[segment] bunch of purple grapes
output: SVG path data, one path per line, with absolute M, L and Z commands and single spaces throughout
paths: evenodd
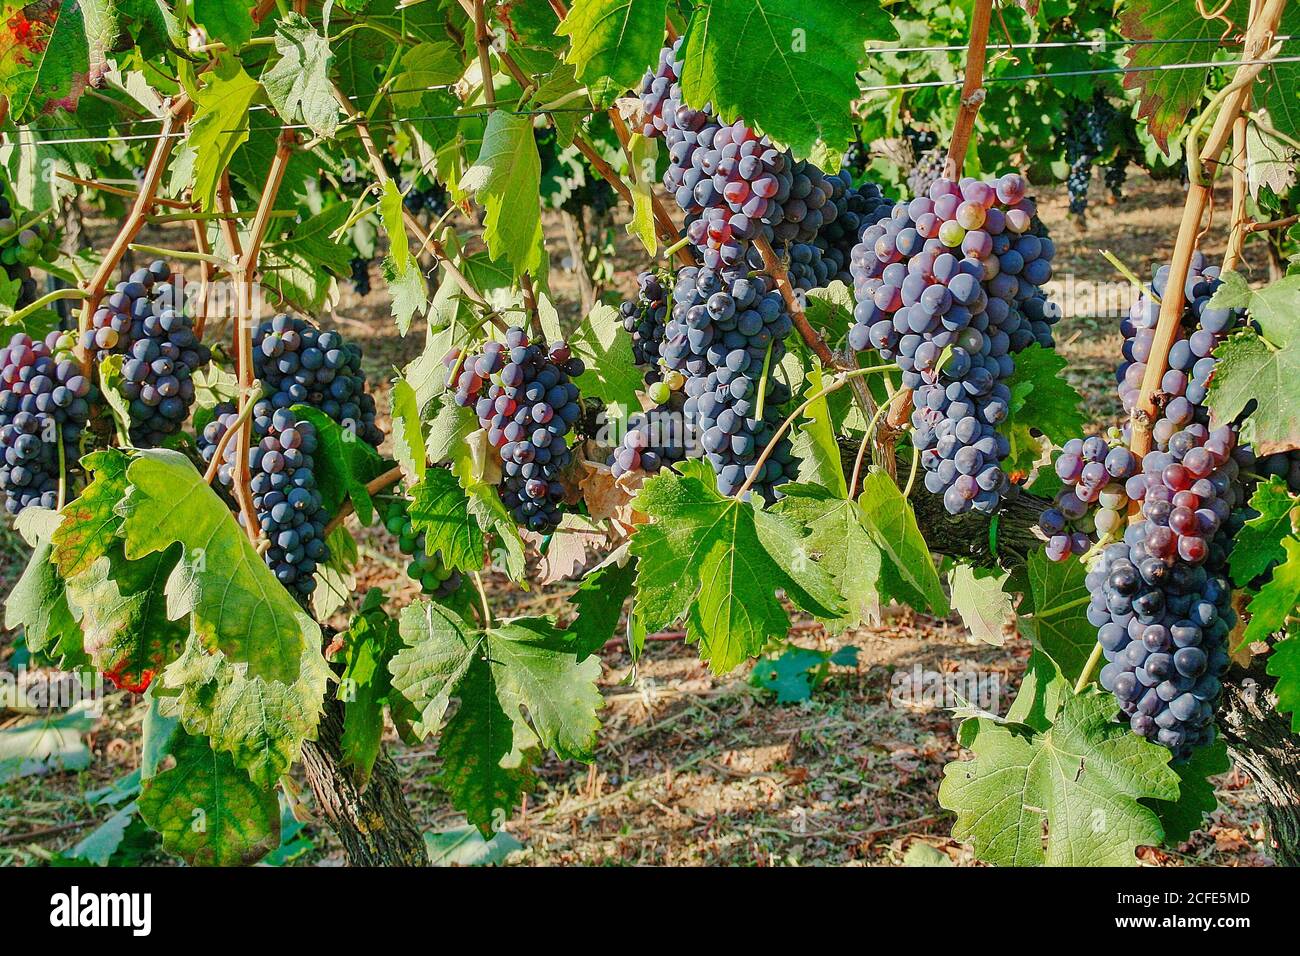
M 820 251 L 822 257 L 829 265 L 830 278 L 852 285 L 850 266 L 853 249 L 860 239 L 863 230 L 889 216 L 894 204 L 875 183 L 865 182 L 854 188 L 848 169 L 842 169 L 839 173 L 826 178 L 832 189 L 830 201 L 836 208 L 836 215 L 824 223 L 812 245 Z
M 1067 442 L 1055 463 L 1055 469 L 1064 484 L 1052 508 L 1047 509 L 1040 518 L 1039 526 L 1048 536 L 1046 555 L 1053 561 L 1063 561 L 1071 554 L 1084 554 L 1092 547 L 1094 531 L 1103 536 L 1115 536 L 1123 525 L 1130 500 L 1126 485 L 1137 471 L 1137 459 L 1129 449 L 1119 444 L 1113 447 L 1101 436 L 1093 436 L 1086 439 L 1073 439 Z M 1101 505 L 1094 513 L 1092 505 Z
M 659 277 L 654 271 L 644 271 L 637 276 L 638 293 L 635 300 L 622 302 L 620 308 L 623 327 L 631 336 L 633 353 L 636 364 L 649 367 L 646 376 L 647 383 L 657 381 L 660 375 L 658 367 L 660 345 L 663 339 L 667 313 L 667 296 Z
M 261 532 L 270 543 L 263 554 L 264 561 L 282 584 L 303 604 L 316 588 L 315 570 L 330 557 L 324 531 L 328 518 L 317 486 L 313 457 L 318 445 L 317 431 L 309 421 L 297 420 L 289 409 L 279 408 L 271 411 L 261 426 L 255 420 L 252 433 L 257 442 L 248 451 L 252 500 Z M 225 402 L 214 409 L 215 417 L 200 434 L 198 444 L 203 461 L 210 463 L 224 434 L 236 424 L 237 416 L 234 406 Z M 233 438 L 227 445 L 217 475 L 220 488 L 233 489 L 237 448 Z
M 608 462 L 614 477 L 638 470 L 653 474 L 665 466 L 684 460 L 688 450 L 698 445 L 693 424 L 687 421 L 684 411 L 686 399 L 683 391 L 670 391 L 666 401 L 648 410 L 630 415 L 622 439 L 611 455 Z
M 443 360 L 455 377 L 450 383 L 457 405 L 473 408 L 491 443 L 500 453 L 504 475 L 498 493 L 516 521 L 537 533 L 549 533 L 559 526 L 565 489 L 558 478 L 573 458 L 565 439 L 581 415 L 578 387 L 571 381 L 586 370 L 582 359 L 572 356 L 566 343 L 532 344 L 523 328 L 510 328 L 504 342 L 488 341 L 478 355 L 462 356 L 455 350 Z
M 89 416 L 90 383 L 82 374 L 60 332 L 54 331 L 43 341 L 34 341 L 25 333 L 16 333 L 0 352 L 0 486 L 4 490 L 6 511 L 14 516 L 29 505 L 57 508 L 61 468 L 70 469 L 77 461 L 79 441 Z M 64 460 L 60 462 L 60 441 Z
M 770 375 L 785 354 L 784 341 L 793 326 L 782 297 L 764 275 L 729 277 L 708 268 L 687 267 L 679 271 L 672 298 L 672 314 L 660 352 L 665 366 L 685 376 L 683 411 L 689 434 L 697 436 L 701 450 L 716 472 L 718 492 L 732 496 L 751 478 L 751 489 L 770 502 L 777 486 L 798 473 L 789 440 L 783 436 L 759 471 L 757 460 L 783 418 L 777 409 L 791 399 L 789 389 Z M 763 417 L 756 416 L 760 387 L 765 389 Z M 770 371 L 764 380 L 765 365 Z
M 131 273 L 93 313 L 90 328 L 83 334 L 81 346 L 102 361 L 113 354 L 124 355 L 122 392 L 129 404 L 131 442 L 140 448 L 155 447 L 180 430 L 196 397 L 192 375 L 212 358 L 210 351 L 195 335 L 191 319 L 184 311 L 183 279 L 161 260 Z
M 643 133 L 650 138 L 664 137 L 670 158 L 662 181 L 687 215 L 687 235 L 701 253 L 704 265 L 711 269 L 744 267 L 752 240 L 762 235 L 772 245 L 813 241 L 825 224 L 832 222 L 840 210 L 831 200 L 835 188 L 815 165 L 797 160 L 739 120 L 727 125 L 720 122 L 708 104 L 698 110 L 685 104 L 680 87 L 679 42 L 661 51 L 659 65 L 644 78 L 641 97 L 645 118 Z
M 1167 451 L 1154 450 L 1143 459 L 1141 472 L 1127 481 L 1128 495 L 1141 504 L 1142 520 L 1126 527 L 1122 542 L 1108 545 L 1086 579 L 1091 595 L 1087 618 L 1098 628 L 1098 638 L 1107 663 L 1099 674 L 1102 686 L 1114 694 L 1133 731 L 1171 749 L 1179 760 L 1214 738 L 1213 709 L 1221 689 L 1219 678 L 1228 665 L 1226 641 L 1236 621 L 1226 569 L 1228 541 L 1234 528 L 1233 510 L 1240 502 L 1234 431 L 1229 427 L 1211 429 L 1194 422 L 1170 436 Z
M 990 514 L 1012 488 L 999 463 L 1009 454 L 1009 441 L 996 430 L 1009 413 L 1010 392 L 1004 381 L 1014 372 L 1014 355 L 1033 343 L 1052 346 L 1051 325 L 1058 315 L 1041 288 L 1050 279 L 1054 246 L 1037 220 L 1034 203 L 1025 197 L 1027 185 L 1021 175 L 1009 174 L 993 181 L 936 179 L 927 195 L 893 206 L 891 217 L 865 229 L 853 253 L 851 267 L 857 304 L 848 343 L 856 350 L 873 348 L 903 369 L 902 384 L 915 391 L 912 439 L 920 450 L 928 490 L 943 495 L 945 508 L 954 515 L 973 509 Z
M 361 367 L 361 350 L 336 331 L 320 329 L 310 321 L 299 317 L 282 314 L 260 324 L 254 333 L 253 352 L 255 375 L 271 393 L 255 410 L 258 422 L 267 428 L 271 412 L 301 404 L 313 406 L 370 445 L 378 448 L 384 437 L 376 422 L 376 406 L 373 398 L 366 390 L 366 379 Z

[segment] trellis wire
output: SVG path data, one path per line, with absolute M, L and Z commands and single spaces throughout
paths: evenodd
M 1169 64 L 1133 67 L 1113 67 L 1088 70 L 1058 71 L 985 77 L 985 84 L 999 82 L 1024 82 L 1054 78 L 1170 71 L 1188 69 L 1207 69 L 1259 64 L 1274 64 L 1300 62 L 1300 56 L 1230 61 L 1207 61 L 1183 64 Z M 17 145 L 30 147 L 156 140 L 159 136 L 151 134 L 129 134 L 109 137 L 78 137 L 62 139 L 45 139 L 23 142 L 21 137 Z M 959 77 L 948 80 L 920 81 L 909 83 L 878 84 L 861 87 L 858 94 L 885 91 L 960 86 L 965 81 Z M 421 120 L 462 120 L 487 116 L 486 110 L 470 113 L 461 113 L 400 117 L 384 120 L 370 120 L 369 125 L 390 125 Z M 501 110 L 515 115 L 544 115 L 563 112 L 589 112 L 586 107 L 557 107 L 545 110 Z M 309 124 L 287 124 L 276 128 L 289 130 L 310 129 Z M 179 138 L 189 135 L 183 132 L 169 134 L 170 138 Z M 346 127 L 350 122 L 345 120 L 339 125 Z M 232 133 L 238 130 L 225 130 Z

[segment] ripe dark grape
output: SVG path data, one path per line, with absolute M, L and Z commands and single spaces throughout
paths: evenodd
M 614 477 L 638 470 L 653 474 L 663 467 L 685 459 L 694 439 L 694 426 L 684 415 L 685 392 L 669 390 L 665 401 L 646 411 L 629 415 L 626 430 L 619 444 L 611 454 L 608 462 Z
M 917 196 L 927 195 L 932 184 L 943 177 L 947 155 L 946 149 L 936 146 L 931 146 L 914 152 L 913 165 L 907 177 L 907 187 L 911 195 Z
M 254 374 L 270 392 L 266 406 L 271 410 L 287 409 L 296 404 L 305 404 L 319 409 L 345 429 L 352 429 L 359 439 L 378 448 L 384 436 L 376 423 L 376 407 L 373 397 L 367 392 L 359 347 L 346 341 L 338 331 L 320 329 L 310 321 L 299 317 L 282 314 L 260 324 L 253 335 Z
M 1067 186 L 1070 197 L 1069 212 L 1081 217 L 1086 211 L 1093 164 L 1106 152 L 1114 147 L 1117 134 L 1116 126 L 1121 114 L 1109 101 L 1101 90 L 1097 90 L 1091 100 L 1075 100 L 1066 113 L 1062 134 L 1066 162 L 1069 167 Z M 1106 185 L 1116 191 L 1123 182 L 1123 166 L 1119 166 L 1119 182 L 1115 186 L 1111 166 L 1106 171 Z
M 400 551 L 410 559 L 407 568 L 407 576 L 420 585 L 422 592 L 435 598 L 444 598 L 456 592 L 462 583 L 461 573 L 444 565 L 439 550 L 429 554 L 425 548 L 425 532 L 416 532 L 407 511 L 407 505 L 405 499 L 395 499 L 384 506 L 383 517 L 385 528 L 397 538 Z
M 62 439 L 64 467 L 70 472 L 78 462 L 79 441 L 89 416 L 90 384 L 71 355 L 69 337 L 55 330 L 43 341 L 34 341 L 24 333 L 15 333 L 0 354 L 0 487 L 4 490 L 6 511 L 13 516 L 30 505 L 57 508 L 60 471 L 59 444 Z
M 248 450 L 251 495 L 261 534 L 270 543 L 263 553 L 265 563 L 300 603 L 305 603 L 316 587 L 315 570 L 330 557 L 324 531 L 328 519 L 316 482 L 313 457 L 319 441 L 313 424 L 297 420 L 287 408 L 276 408 L 259 421 L 255 414 L 251 432 L 254 442 Z M 238 419 L 233 405 L 221 404 L 214 409 L 215 415 L 199 436 L 198 445 L 203 461 L 210 463 L 223 436 Z M 231 495 L 235 479 L 236 439 L 228 442 L 217 475 L 218 486 Z
M 1009 412 L 1010 392 L 1004 381 L 1014 372 L 1014 355 L 1035 342 L 1050 348 L 1057 311 L 1047 300 L 1041 287 L 1050 279 L 1054 246 L 1038 221 L 1023 178 L 1013 173 L 992 181 L 936 179 L 928 194 L 894 206 L 889 217 L 865 229 L 852 255 L 851 269 L 857 305 L 848 344 L 856 350 L 873 348 L 903 369 L 902 384 L 914 390 L 913 439 L 920 450 L 928 490 L 943 496 L 946 509 L 955 515 L 973 509 L 991 514 L 1012 487 L 999 465 L 1009 452 L 1009 441 L 996 430 Z
M 194 373 L 211 359 L 210 349 L 195 336 L 191 318 L 185 313 L 184 278 L 160 260 L 134 272 L 103 300 L 92 316 L 90 327 L 83 335 L 81 345 L 102 362 L 111 355 L 122 355 L 122 392 L 129 404 L 131 442 L 141 448 L 157 447 L 182 428 L 195 398 Z
M 658 276 L 654 272 L 646 271 L 637 276 L 638 294 L 635 300 L 622 302 L 620 309 L 624 329 L 631 335 L 634 358 L 637 364 L 650 367 L 647 376 L 647 382 L 657 381 L 660 374 L 658 368 L 660 345 L 662 341 L 667 314 L 666 294 Z
M 696 447 L 687 450 L 687 457 L 705 457 L 716 471 L 718 492 L 732 496 L 752 477 L 751 489 L 770 502 L 776 495 L 776 488 L 798 472 L 788 436 L 781 437 L 759 473 L 757 461 L 783 418 L 779 408 L 790 400 L 789 388 L 770 375 L 784 355 L 784 341 L 793 327 L 783 299 L 765 275 L 727 277 L 707 268 L 687 267 L 679 270 L 672 298 L 672 313 L 660 352 L 665 367 L 685 375 L 683 413 L 688 426 L 687 437 Z M 764 416 L 756 417 L 759 388 L 765 388 Z M 764 386 L 762 378 L 765 360 L 770 370 Z
M 450 354 L 443 360 L 455 377 L 450 382 L 457 405 L 474 408 L 491 444 L 499 450 L 504 475 L 497 493 L 520 525 L 539 533 L 549 533 L 559 526 L 565 489 L 558 478 L 573 460 L 566 438 L 581 414 L 578 388 L 571 380 L 585 371 L 583 360 L 572 356 L 566 343 L 532 344 L 523 328 L 510 328 L 503 342 L 489 341 L 478 355 Z
M 371 290 L 370 267 L 370 260 L 359 256 L 353 258 L 350 263 L 351 279 L 356 294 L 363 297 L 367 296 Z

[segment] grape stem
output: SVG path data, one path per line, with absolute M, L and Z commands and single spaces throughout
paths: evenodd
M 480 598 L 483 621 L 483 626 L 485 630 L 490 629 L 493 625 L 493 619 L 487 594 L 479 571 L 474 571 L 472 575 Z
M 374 495 L 385 491 L 402 481 L 404 476 L 400 464 L 373 479 L 365 486 L 368 494 Z M 338 512 L 325 527 L 323 537 L 327 539 L 334 530 L 350 515 L 356 511 L 352 502 L 349 498 L 340 507 Z
M 743 499 L 761 472 L 763 467 L 781 438 L 799 416 L 814 402 L 838 390 L 852 381 L 870 374 L 898 368 L 893 364 L 861 368 L 837 373 L 828 384 L 812 394 L 790 413 L 772 436 L 755 462 L 749 476 L 733 496 L 737 499 Z
M 66 503 L 67 481 L 67 467 L 62 427 L 56 429 L 56 441 L 59 469 L 59 474 L 57 504 L 57 510 L 61 511 Z
M 244 395 L 238 417 L 222 435 L 215 448 L 213 458 L 205 472 L 204 479 L 206 484 L 211 485 L 218 472 L 228 446 L 231 440 L 242 427 L 251 414 L 257 401 L 263 396 L 263 389 L 259 386 L 255 386 L 254 392 L 249 395 Z
M 1121 260 L 1111 250 L 1097 250 L 1108 262 L 1140 292 L 1146 291 L 1157 303 L 1160 301 L 1159 296 L 1155 294 L 1154 289 L 1146 289 L 1146 285 L 1128 265 Z
M 68 287 L 51 291 L 30 304 L 6 317 L 0 324 L 9 325 L 15 325 L 20 323 L 30 315 L 39 311 L 56 301 L 67 299 L 78 299 L 85 298 L 88 293 L 80 289 Z
M 1102 645 L 1098 642 L 1093 647 L 1089 657 L 1072 691 L 1076 695 L 1080 694 L 1091 681 L 1098 664 L 1101 659 L 1103 651 Z
M 956 120 L 944 168 L 944 177 L 956 182 L 961 176 L 978 112 L 985 98 L 984 75 L 993 2 L 989 0 L 976 0 L 972 13 L 970 38 L 967 48 L 965 72 L 959 110 Z
M 475 40 L 482 79 L 482 89 L 485 102 L 489 110 L 495 110 L 496 106 L 490 55 L 490 37 L 487 27 L 487 19 L 484 7 L 484 0 L 473 0 L 471 13 L 475 28 Z
M 911 395 L 909 390 L 900 390 L 887 398 L 874 413 L 865 431 L 855 459 L 855 463 L 848 489 L 848 494 L 850 498 L 854 497 L 861 471 L 865 448 L 871 443 L 871 437 L 884 414 L 898 397 Z
M 1246 142 L 1247 118 L 1244 113 L 1237 117 L 1232 126 L 1232 148 L 1230 166 L 1232 189 L 1232 196 L 1229 217 L 1229 235 L 1221 268 L 1223 272 L 1233 271 L 1241 259 L 1247 234 L 1245 227 L 1248 221 L 1246 203 L 1247 193 L 1246 164 L 1248 159 Z
M 140 192 L 101 181 L 89 180 L 60 171 L 56 171 L 56 176 L 63 180 L 82 187 L 132 199 L 139 199 Z M 168 208 L 183 210 L 192 210 L 194 205 L 188 202 L 162 197 L 155 197 L 154 204 Z
M 232 261 L 216 255 L 185 250 L 178 250 L 143 244 L 131 243 L 127 247 L 132 251 L 162 258 L 215 265 L 231 273 L 236 272 L 236 265 Z

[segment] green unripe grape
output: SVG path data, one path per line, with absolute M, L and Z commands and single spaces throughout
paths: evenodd
M 0 237 L 6 237 L 14 233 L 17 228 L 17 222 L 11 217 L 0 219 Z
M 668 402 L 671 397 L 671 389 L 665 382 L 661 381 L 650 385 L 648 389 L 648 395 L 651 401 L 656 405 L 660 405 Z
M 26 249 L 34 249 L 43 244 L 40 236 L 30 229 L 25 229 L 19 235 L 18 239 L 19 245 Z
M 399 538 L 399 549 L 403 554 L 410 555 L 414 553 L 416 543 L 414 537 L 404 535 Z
M 442 580 L 438 577 L 436 573 L 431 572 L 425 574 L 419 579 L 422 589 L 429 592 L 436 591 Z
M 938 237 L 943 245 L 954 248 L 960 245 L 966 234 L 966 230 L 955 220 L 950 220 L 944 222 L 940 227 Z
M 405 522 L 402 516 L 390 514 L 385 523 L 385 526 L 389 533 L 396 536 L 401 534 L 403 530 Z
M 29 266 L 36 264 L 39 258 L 38 250 L 30 248 L 21 248 L 16 257 L 18 263 Z

